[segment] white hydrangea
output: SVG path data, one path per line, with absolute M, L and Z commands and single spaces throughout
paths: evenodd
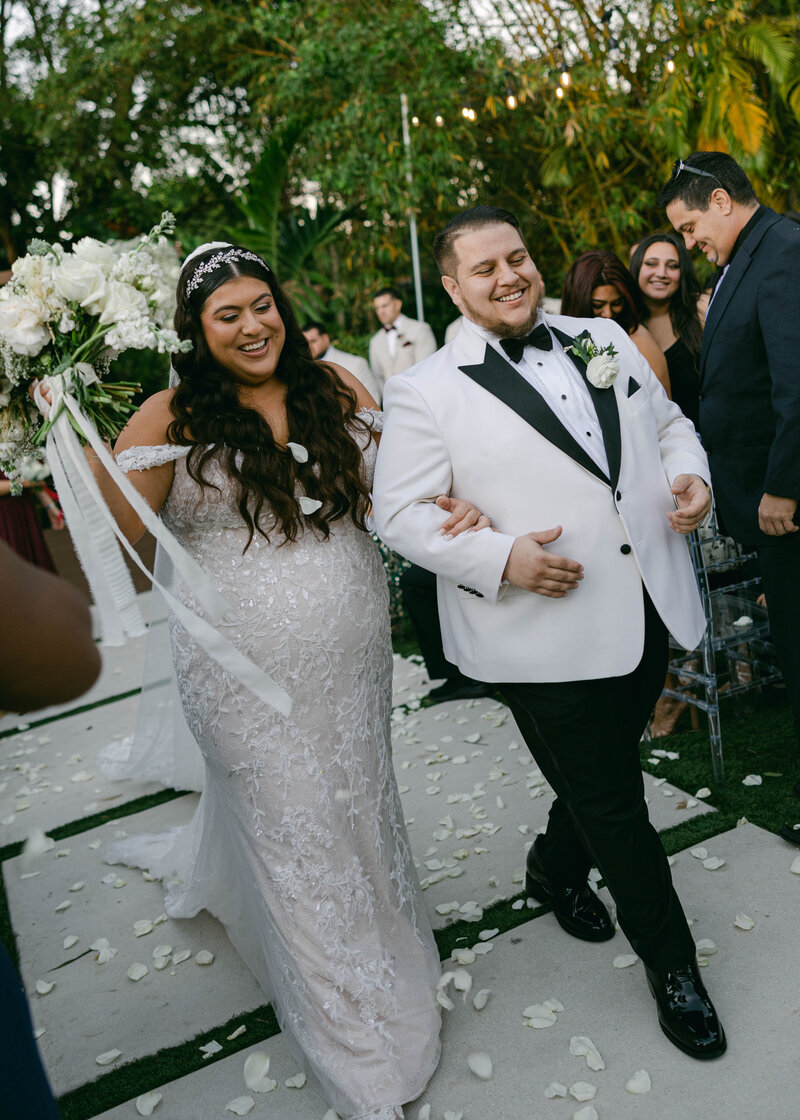
M 50 340 L 50 334 L 46 327 L 49 316 L 46 306 L 38 300 L 13 293 L 0 302 L 0 335 L 9 347 L 17 354 L 27 357 L 36 357 L 44 348 Z

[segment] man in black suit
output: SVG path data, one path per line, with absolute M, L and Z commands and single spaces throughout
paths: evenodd
M 800 494 L 800 226 L 760 204 L 744 171 L 728 154 L 700 151 L 674 164 L 672 176 L 657 198 L 690 250 L 696 246 L 720 269 L 708 308 L 700 361 L 700 427 L 708 455 L 719 516 L 727 533 L 757 552 L 770 618 L 771 631 L 800 740 L 800 543 L 798 509 Z M 800 796 L 800 780 L 794 790 Z

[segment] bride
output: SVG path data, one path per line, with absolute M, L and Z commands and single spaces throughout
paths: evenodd
M 114 844 L 108 860 L 144 867 L 164 880 L 167 912 L 175 918 L 194 916 L 202 907 L 215 915 L 271 1000 L 287 1042 L 307 1066 L 328 1103 L 348 1120 L 395 1120 L 423 1090 L 438 1063 L 440 1021 L 435 996 L 440 964 L 415 873 L 390 757 L 391 657 L 387 585 L 379 554 L 365 527 L 380 419 L 374 400 L 346 369 L 312 360 L 290 304 L 266 262 L 245 248 L 206 245 L 186 261 L 179 280 L 176 329 L 194 348 L 173 358 L 179 384 L 148 399 L 129 422 L 115 446 L 116 463 L 232 604 L 219 630 L 292 696 L 293 710 L 288 718 L 260 700 L 203 652 L 174 617 L 168 621 L 181 708 L 206 764 L 203 795 L 191 824 L 164 835 L 131 837 Z M 125 535 L 135 541 L 143 525 L 99 463 L 94 463 L 97 479 Z M 487 524 L 469 504 L 460 503 L 446 524 L 451 531 Z M 174 576 L 173 594 L 200 614 L 192 587 Z

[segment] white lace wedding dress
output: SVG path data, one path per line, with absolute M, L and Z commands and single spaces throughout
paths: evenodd
M 206 909 L 223 922 L 231 940 L 271 1000 L 287 1042 L 306 1066 L 326 1100 L 342 1117 L 396 1120 L 403 1104 L 421 1094 L 439 1060 L 439 1013 L 435 998 L 440 963 L 418 887 L 390 757 L 391 655 L 386 580 L 376 545 L 347 518 L 334 522 L 327 542 L 309 533 L 279 547 L 257 534 L 244 554 L 247 530 L 236 507 L 234 486 L 217 463 L 205 471 L 219 489 L 198 486 L 187 473 L 184 447 L 129 448 L 116 460 L 122 470 L 144 469 L 175 459 L 175 478 L 161 515 L 165 524 L 218 583 L 232 607 L 219 629 L 291 695 L 294 706 L 290 719 L 260 701 L 206 656 L 173 618 L 169 623 L 178 687 L 186 719 L 205 761 L 205 785 L 191 824 L 163 835 L 130 837 L 110 845 L 107 861 L 142 867 L 164 880 L 167 913 L 179 919 Z M 198 611 L 191 588 L 176 582 L 177 597 Z M 364 449 L 365 467 L 371 479 L 376 447 L 371 438 Z

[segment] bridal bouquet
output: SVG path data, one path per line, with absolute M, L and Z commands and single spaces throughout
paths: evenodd
M 13 263 L 11 280 L 0 292 L 0 468 L 12 481 L 12 490 L 19 492 L 23 461 L 41 453 L 40 448 L 61 412 L 59 407 L 45 421 L 29 396 L 30 382 L 47 378 L 55 397 L 67 392 L 103 440 L 113 440 L 134 410 L 132 400 L 138 385 L 105 381 L 111 361 L 127 349 L 152 349 L 164 354 L 189 349 L 192 343 L 179 341 L 175 331 L 166 325 L 171 317 L 173 294 L 163 264 L 164 238 L 174 230 L 174 216 L 165 212 L 159 224 L 137 242 L 113 246 L 85 236 L 68 251 L 58 242 L 31 241 L 28 254 Z M 85 437 L 71 412 L 70 424 Z

